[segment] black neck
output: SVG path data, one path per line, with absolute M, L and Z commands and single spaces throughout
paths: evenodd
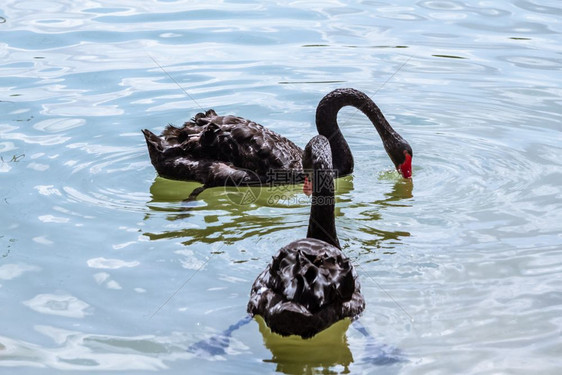
M 315 169 L 312 181 L 313 187 L 311 211 L 310 216 L 307 237 L 322 240 L 341 249 L 336 232 L 334 206 L 335 208 L 334 183 L 334 178 L 331 170 Z
M 333 166 L 338 172 L 340 176 L 347 175 L 353 172 L 354 163 L 350 148 L 348 144 L 340 131 L 337 121 L 337 114 L 342 107 L 347 106 L 352 106 L 360 110 L 368 117 L 375 127 L 379 134 L 388 153 L 389 151 L 388 146 L 399 136 L 390 125 L 385 118 L 378 106 L 365 94 L 355 89 L 337 89 L 326 95 L 319 103 L 316 114 L 316 123 L 319 134 L 323 135 L 329 140 L 332 151 L 333 162 Z

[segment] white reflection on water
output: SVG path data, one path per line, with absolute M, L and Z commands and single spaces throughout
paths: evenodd
M 35 311 L 43 314 L 56 315 L 73 318 L 82 318 L 87 314 L 86 310 L 89 306 L 88 304 L 71 295 L 39 294 L 33 298 L 22 303 Z
M 161 342 L 154 336 L 142 336 L 121 338 L 84 334 L 74 330 L 66 330 L 51 326 L 37 325 L 34 329 L 52 340 L 51 348 L 43 348 L 31 343 L 0 337 L 0 348 L 3 362 L 8 366 L 21 365 L 29 367 L 48 368 L 60 370 L 121 370 L 125 369 L 134 370 L 159 370 L 168 368 L 158 354 L 149 355 L 145 353 L 166 353 L 174 343 Z M 185 359 L 189 357 L 188 355 L 179 355 Z M 56 345 L 53 349 L 52 344 Z
M 36 266 L 25 264 L 15 264 L 9 263 L 0 265 L 0 280 L 11 280 L 15 278 L 19 277 L 26 272 L 33 271 L 37 271 L 41 269 Z
M 107 259 L 103 257 L 95 258 L 87 260 L 88 266 L 92 268 L 103 269 L 117 269 L 125 267 L 129 268 L 138 266 L 140 263 L 137 261 L 133 261 L 129 262 L 118 259 Z

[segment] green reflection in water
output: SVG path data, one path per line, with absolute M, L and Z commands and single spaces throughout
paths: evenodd
M 391 191 L 384 193 L 384 198 L 375 200 L 371 202 L 364 202 L 348 205 L 356 212 L 348 214 L 353 218 L 352 228 L 356 229 L 361 234 L 351 238 L 343 247 L 349 249 L 351 248 L 359 250 L 355 255 L 374 254 L 375 250 L 383 248 L 388 249 L 395 249 L 401 242 L 401 238 L 410 236 L 409 231 L 399 230 L 385 230 L 376 226 L 376 222 L 383 219 L 383 213 L 385 208 L 392 207 L 412 207 L 408 200 L 413 197 L 413 179 L 406 180 L 401 178 L 397 179 L 395 172 L 385 172 L 378 177 L 382 181 L 389 181 L 393 182 Z M 378 257 L 362 261 L 366 263 L 379 260 Z M 393 251 L 385 251 L 385 253 L 393 254 Z
M 201 185 L 196 183 L 176 181 L 160 178 L 156 178 L 150 190 L 153 199 L 147 205 L 154 211 L 168 212 L 167 220 L 174 221 L 186 220 L 186 228 L 179 228 L 156 233 L 144 233 L 152 240 L 167 238 L 182 238 L 186 240 L 182 244 L 205 243 L 210 244 L 220 242 L 231 244 L 244 238 L 255 236 L 265 236 L 280 230 L 284 230 L 306 226 L 308 222 L 308 213 L 305 209 L 300 212 L 291 211 L 291 216 L 278 209 L 287 208 L 303 208 L 309 205 L 309 200 L 303 194 L 299 194 L 303 186 L 257 187 L 218 187 L 207 189 L 201 193 L 196 201 L 183 202 L 193 189 Z M 190 223 L 190 219 L 203 221 L 197 225 Z M 144 219 L 150 219 L 150 213 Z
M 398 205 L 393 203 L 394 202 L 402 201 L 413 197 L 413 179 L 401 179 L 394 184 L 391 192 L 385 194 L 386 198 L 383 200 L 378 200 L 373 203 L 379 205 L 396 206 L 405 207 L 409 207 L 409 204 L 402 204 Z
M 178 238 L 185 240 L 181 244 L 188 245 L 196 243 L 212 244 L 217 243 L 232 244 L 244 238 L 267 236 L 278 231 L 302 228 L 304 236 L 308 224 L 310 201 L 302 192 L 302 185 L 290 185 L 270 187 L 216 187 L 204 190 L 195 201 L 185 202 L 186 197 L 201 184 L 196 183 L 171 180 L 156 177 L 150 189 L 152 200 L 147 203 L 152 212 L 146 215 L 145 220 L 150 219 L 151 215 L 164 212 L 168 221 L 186 222 L 169 229 L 157 232 L 146 232 L 145 235 L 151 240 Z M 410 236 L 408 231 L 387 231 L 374 227 L 374 222 L 381 219 L 381 209 L 387 207 L 408 207 L 407 199 L 412 198 L 413 180 L 396 179 L 394 171 L 380 175 L 381 180 L 394 181 L 391 191 L 384 194 L 386 198 L 367 203 L 353 204 L 350 192 L 354 189 L 352 176 L 347 176 L 336 180 L 336 217 L 345 216 L 342 211 L 348 208 L 361 210 L 353 219 L 363 223 L 355 229 L 368 236 L 361 236 L 361 249 L 379 249 L 382 243 L 399 241 L 400 238 Z M 352 238 L 357 236 L 353 233 L 348 233 Z
M 325 330 L 319 333 L 310 339 L 303 339 L 298 336 L 283 337 L 277 334 L 272 333 L 260 316 L 256 316 L 255 319 L 259 326 L 259 330 L 263 337 L 264 344 L 271 353 L 273 358 L 264 361 L 277 364 L 276 371 L 288 374 L 299 374 L 318 373 L 320 369 L 323 369 L 322 373 L 333 373 L 329 368 L 339 365 L 344 367 L 343 373 L 349 373 L 348 367 L 353 361 L 353 357 L 348 345 L 346 333 L 351 321 L 348 319 L 340 320 Z

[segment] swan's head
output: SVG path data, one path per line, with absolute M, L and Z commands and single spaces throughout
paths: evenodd
M 330 145 L 328 139 L 320 134 L 311 139 L 305 148 L 302 161 L 304 173 L 305 173 L 305 180 L 303 188 L 303 192 L 307 195 L 311 195 L 313 191 L 313 177 L 318 175 L 317 171 L 323 170 L 332 172 L 333 169 L 332 164 L 332 157 Z M 319 189 L 321 184 L 318 184 Z
M 403 177 L 407 179 L 412 177 L 412 162 L 413 152 L 409 144 L 402 139 L 394 145 L 391 149 L 387 151 L 397 170 Z

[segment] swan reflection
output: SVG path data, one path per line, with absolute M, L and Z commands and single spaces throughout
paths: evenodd
M 353 362 L 353 357 L 348 345 L 346 333 L 351 322 L 349 319 L 344 319 L 334 324 L 327 329 L 319 333 L 310 339 L 303 339 L 298 336 L 283 337 L 277 334 L 272 333 L 260 316 L 256 316 L 255 319 L 259 326 L 259 330 L 263 337 L 264 346 L 271 352 L 272 357 L 263 361 L 276 363 L 276 371 L 288 374 L 303 374 L 316 372 L 321 368 L 327 371 L 334 366 L 341 365 L 346 369 L 342 372 L 347 374 L 349 365 Z
M 171 224 L 158 226 L 158 230 L 148 230 L 143 234 L 151 240 L 177 238 L 182 240 L 184 245 L 199 243 L 211 244 L 221 242 L 232 244 L 244 238 L 255 236 L 266 236 L 279 231 L 303 228 L 304 232 L 308 221 L 310 199 L 302 193 L 302 185 L 289 185 L 270 187 L 218 187 L 207 189 L 200 194 L 197 201 L 183 202 L 188 194 L 201 185 L 195 182 L 183 182 L 156 177 L 150 189 L 152 199 L 146 204 L 150 209 L 144 220 L 149 220 L 155 217 L 162 217 Z M 367 247 L 380 248 L 382 243 L 389 241 L 398 241 L 403 237 L 408 237 L 411 233 L 404 231 L 387 231 L 377 228 L 374 222 L 380 220 L 384 209 L 392 206 L 405 207 L 409 206 L 408 199 L 413 197 L 413 179 L 396 179 L 396 172 L 392 171 L 382 180 L 395 179 L 391 190 L 384 194 L 385 198 L 369 202 L 353 203 L 350 194 L 354 189 L 353 175 L 335 179 L 336 197 L 337 203 L 335 213 L 336 217 L 355 216 L 355 221 L 361 225 L 355 228 L 347 228 L 350 233 L 358 232 L 353 237 L 359 236 Z M 358 208 L 358 216 L 349 212 Z M 255 197 L 254 201 L 248 201 L 249 196 Z

